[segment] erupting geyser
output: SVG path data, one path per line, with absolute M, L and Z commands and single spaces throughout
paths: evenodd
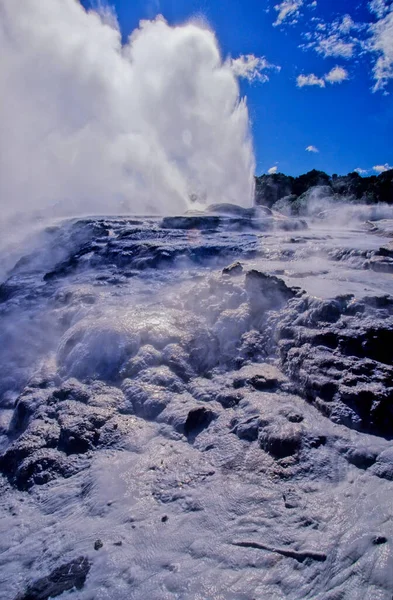
M 0 193 L 7 201 L 1 212 L 10 212 L 52 208 L 59 214 L 114 213 L 167 213 L 182 212 L 192 206 L 222 202 L 234 202 L 243 206 L 252 205 L 254 161 L 246 102 L 240 98 L 237 80 L 228 61 L 222 59 L 214 33 L 206 25 L 193 23 L 171 28 L 163 17 L 141 22 L 123 46 L 115 17 L 109 10 L 86 12 L 77 0 L 0 0 L 0 48 L 2 59 L 0 68 L 2 145 L 6 151 L 2 156 L 0 171 Z

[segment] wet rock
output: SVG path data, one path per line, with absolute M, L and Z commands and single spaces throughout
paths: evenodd
M 302 429 L 297 425 L 284 420 L 277 420 L 260 429 L 258 437 L 259 444 L 261 448 L 273 456 L 274 458 L 279 459 L 294 455 L 300 450 L 302 441 Z
M 25 490 L 29 489 L 34 485 L 42 485 L 50 481 L 59 477 L 68 478 L 78 471 L 81 465 L 69 459 L 65 454 L 54 449 L 44 448 L 33 453 L 25 459 L 20 462 L 13 475 L 13 481 L 20 490 Z
M 275 389 L 287 381 L 285 375 L 274 366 L 267 363 L 263 364 L 253 364 L 242 367 L 236 374 L 233 381 L 233 385 L 235 389 L 238 389 L 246 386 L 250 386 L 255 389 L 260 391 L 265 390 L 270 390 Z
M 295 296 L 296 290 L 288 287 L 283 280 L 276 277 L 255 270 L 251 270 L 246 274 L 245 287 L 248 294 L 251 310 L 258 313 L 263 313 L 269 310 L 276 310 L 285 305 L 287 301 Z
M 223 391 L 218 393 L 214 395 L 216 401 L 220 403 L 224 408 L 232 408 L 238 405 L 242 398 L 242 394 L 238 392 L 232 392 L 229 390 L 227 391 Z
M 195 374 L 188 361 L 188 353 L 178 344 L 169 344 L 163 349 L 162 358 L 163 363 L 167 365 L 173 373 L 175 373 L 182 381 L 188 382 Z
M 128 403 L 129 408 L 129 412 L 146 419 L 154 419 L 164 410 L 171 400 L 171 394 L 162 387 L 148 383 L 134 381 L 130 379 L 125 379 L 122 385 L 122 390 Z
M 140 371 L 160 365 L 162 360 L 161 353 L 152 346 L 150 345 L 144 345 L 133 358 L 129 359 L 122 368 L 120 374 L 122 378 L 129 378 L 137 375 Z
M 231 422 L 232 431 L 241 439 L 246 440 L 251 442 L 257 440 L 260 426 L 260 417 L 256 415 L 240 420 L 236 418 Z
M 393 339 L 393 312 L 389 298 L 378 302 L 372 299 L 357 302 L 349 295 L 330 300 L 322 300 L 307 298 L 293 300 L 278 324 L 279 351 L 285 372 L 296 385 L 296 391 L 310 400 L 333 420 L 355 429 L 386 435 L 393 434 L 393 374 L 391 350 Z
M 74 588 L 81 590 L 84 585 L 91 566 L 90 560 L 86 557 L 81 556 L 54 569 L 49 575 L 38 580 L 34 583 L 27 586 L 26 590 L 17 596 L 14 600 L 48 600 Z
M 53 397 L 61 401 L 66 400 L 73 400 L 84 403 L 88 403 L 91 393 L 86 385 L 74 378 L 70 378 L 64 382 L 60 388 L 53 393 Z
M 154 367 L 146 369 L 140 372 L 135 379 L 143 384 L 161 387 L 174 393 L 182 393 L 184 390 L 184 384 L 178 376 L 167 366 L 161 366 L 159 367 Z
M 50 397 L 51 391 L 32 388 L 27 387 L 21 394 L 16 401 L 13 416 L 10 425 L 10 432 L 14 435 L 20 435 L 27 427 L 30 420 L 40 406 L 45 405 Z
M 243 271 L 243 267 L 241 263 L 239 262 L 235 262 L 230 265 L 229 266 L 224 268 L 222 272 L 224 276 L 225 275 L 228 275 L 233 276 L 240 275 Z
M 393 448 L 388 448 L 379 454 L 374 464 L 369 468 L 369 472 L 381 478 L 393 481 Z
M 358 445 L 344 450 L 344 455 L 348 462 L 352 464 L 361 469 L 367 469 L 375 463 L 379 452 L 377 448 L 366 447 Z
M 206 215 L 200 214 L 202 215 L 188 216 L 166 217 L 161 221 L 160 227 L 164 229 L 196 229 L 200 230 L 211 229 L 217 229 L 220 223 L 220 218 L 217 216 Z
M 97 539 L 94 544 L 94 550 L 98 551 L 100 549 L 103 547 L 103 543 L 101 539 Z
M 373 256 L 370 260 L 365 262 L 364 267 L 376 272 L 381 273 L 393 273 L 393 258 L 389 257 L 379 256 Z
M 46 421 L 38 419 L 31 423 L 30 427 L 18 438 L 10 444 L 0 459 L 0 468 L 2 472 L 12 478 L 18 470 L 23 461 L 37 452 L 45 448 L 56 448 L 59 440 L 60 429 L 56 421 Z
M 373 540 L 373 545 L 381 545 L 387 543 L 387 538 L 384 536 L 377 535 Z

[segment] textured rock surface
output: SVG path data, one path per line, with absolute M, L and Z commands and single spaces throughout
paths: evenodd
M 88 219 L 59 225 L 39 254 L 21 259 L 1 286 L 0 321 L 0 557 L 0 598 L 76 598 L 80 600 L 139 600 L 284 598 L 290 600 L 376 599 L 391 600 L 393 585 L 393 520 L 391 501 L 393 490 L 393 286 L 388 266 L 371 266 L 390 262 L 390 242 L 380 222 L 378 235 L 362 228 L 335 232 L 316 227 L 288 233 L 280 226 L 265 230 L 250 222 L 256 214 L 239 214 L 230 207 L 211 207 L 211 216 L 193 215 L 168 219 Z

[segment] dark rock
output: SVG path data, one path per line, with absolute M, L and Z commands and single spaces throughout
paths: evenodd
M 14 600 L 48 600 L 74 588 L 81 590 L 85 583 L 91 565 L 87 557 L 81 556 L 53 570 L 49 575 L 38 580 L 34 583 L 29 585 L 24 592 L 18 595 Z
M 369 472 L 381 478 L 386 479 L 389 481 L 393 481 L 393 449 L 389 448 L 379 454 L 374 464 L 373 463 L 369 469 Z
M 34 485 L 42 485 L 50 481 L 59 477 L 66 478 L 72 476 L 78 470 L 78 466 L 72 461 L 68 459 L 66 455 L 54 449 L 44 448 L 35 452 L 22 461 L 18 466 L 14 474 L 14 481 L 17 487 L 22 490 L 26 490 L 30 488 Z
M 281 279 L 255 270 L 251 270 L 246 275 L 245 287 L 249 297 L 250 307 L 253 312 L 261 313 L 271 310 L 279 310 L 290 299 L 294 297 L 297 292 L 293 289 L 288 287 Z
M 373 545 L 381 545 L 387 543 L 387 538 L 384 536 L 379 536 L 381 535 L 377 536 L 373 539 Z
M 242 394 L 237 392 L 233 392 L 229 391 L 223 391 L 219 393 L 215 396 L 216 401 L 220 403 L 224 408 L 232 408 L 238 405 L 242 398 Z
M 295 178 L 279 173 L 256 177 L 255 198 L 256 204 L 276 208 L 278 201 L 286 197 L 291 210 L 290 214 L 298 214 L 298 198 L 316 186 L 324 186 L 326 190 L 326 195 L 336 194 L 340 196 L 341 201 L 364 201 L 369 204 L 383 202 L 391 204 L 393 196 L 393 170 L 389 170 L 377 176 L 361 177 L 356 171 L 343 176 L 334 175 L 330 177 L 325 172 L 314 170 Z
M 197 229 L 201 230 L 208 229 L 217 229 L 220 223 L 220 217 L 216 216 L 208 215 L 200 214 L 202 215 L 188 216 L 166 217 L 161 221 L 161 227 L 164 229 Z
M 212 421 L 215 417 L 215 413 L 209 409 L 204 407 L 200 407 L 191 410 L 188 414 L 186 421 L 184 425 L 184 432 L 187 437 L 192 434 L 195 435 L 204 429 L 207 428 Z
M 361 469 L 367 469 L 375 463 L 378 455 L 378 450 L 372 448 L 360 446 L 356 446 L 348 449 L 344 451 L 344 455 L 348 462 L 352 464 Z
M 251 442 L 257 440 L 259 431 L 260 423 L 260 417 L 256 415 L 239 421 L 236 418 L 231 424 L 233 433 L 234 433 L 240 438 Z
M 260 447 L 277 459 L 279 459 L 294 455 L 300 450 L 302 440 L 302 436 L 300 427 L 287 421 L 275 421 L 266 426 L 261 428 L 259 432 L 258 439 Z
M 311 401 L 333 420 L 359 430 L 385 435 L 393 435 L 393 370 L 392 366 L 393 328 L 393 311 L 389 298 L 376 302 L 374 298 L 356 302 L 351 296 L 343 296 L 330 300 L 311 299 L 306 297 L 292 300 L 279 316 L 275 335 L 279 338 L 279 350 L 284 370 L 295 385 L 296 391 Z
M 135 381 L 131 379 L 125 379 L 122 386 L 122 390 L 129 404 L 130 408 L 129 412 L 131 412 L 145 419 L 155 419 L 165 408 L 169 403 L 172 395 L 162 387 Z
M 233 276 L 241 274 L 243 271 L 243 267 L 241 263 L 240 262 L 236 262 L 229 265 L 230 266 L 224 268 L 222 272 L 225 275 L 229 275 Z
M 94 544 L 94 550 L 98 551 L 100 549 L 103 547 L 103 543 L 101 539 L 97 539 Z
M 91 394 L 87 386 L 78 381 L 77 379 L 72 378 L 65 381 L 60 388 L 53 393 L 53 397 L 61 401 L 66 400 L 73 400 L 84 403 L 88 403 L 90 398 Z

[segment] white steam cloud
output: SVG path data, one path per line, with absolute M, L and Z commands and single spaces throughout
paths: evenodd
M 108 13 L 86 12 L 77 0 L 0 0 L 0 84 L 2 92 L 0 107 L 1 138 L 0 191 L 2 217 L 19 212 L 55 208 L 59 214 L 98 212 L 171 213 L 189 208 L 191 198 L 206 202 L 235 202 L 244 206 L 252 205 L 254 160 L 246 101 L 240 99 L 238 83 L 229 60 L 222 61 L 214 33 L 204 25 L 189 23 L 180 27 L 170 27 L 162 17 L 141 23 L 123 47 L 115 16 Z
M 393 169 L 392 165 L 391 167 L 388 163 L 383 164 L 385 165 L 379 165 L 373 166 L 373 170 L 379 174 L 383 173 L 389 170 Z

